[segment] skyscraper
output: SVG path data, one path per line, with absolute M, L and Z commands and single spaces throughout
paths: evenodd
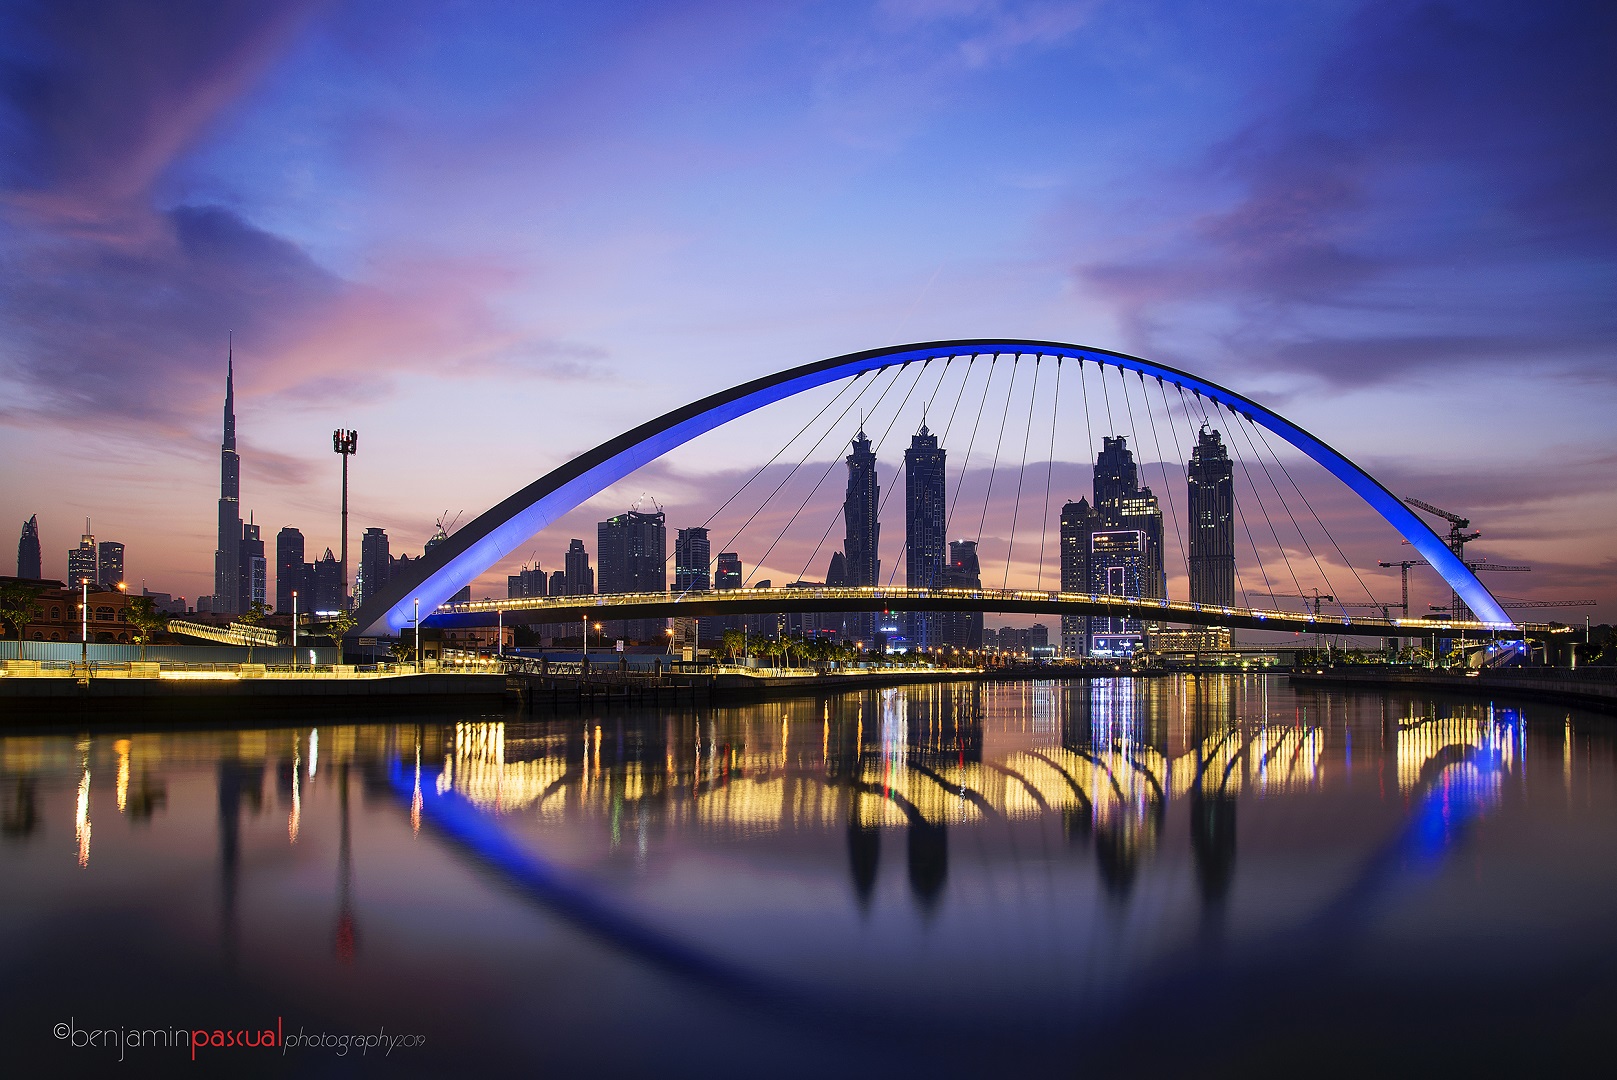
M 1139 529 L 1104 528 L 1091 533 L 1089 577 L 1091 593 L 1121 597 L 1135 597 L 1151 595 L 1144 589 L 1152 568 L 1149 556 L 1149 537 Z M 1116 657 L 1132 655 L 1141 643 L 1143 630 L 1138 619 L 1118 617 L 1091 617 L 1089 621 L 1089 655 Z
M 17 577 L 27 579 L 38 579 L 42 577 L 42 559 L 41 546 L 36 515 L 30 517 L 23 525 L 19 541 L 17 563 Z
M 710 587 L 710 575 L 711 549 L 708 529 L 701 527 L 678 530 L 676 538 L 674 590 L 679 593 L 707 591 Z
M 103 590 L 114 591 L 120 583 L 125 582 L 125 545 L 119 542 L 109 541 L 102 541 L 98 543 L 97 580 Z
M 307 576 L 304 563 L 305 541 L 301 530 L 288 526 L 278 532 L 276 540 L 276 611 L 290 612 L 293 606 L 292 593 L 297 590 L 301 602 L 298 606 L 301 613 L 312 610 L 313 595 L 306 580 Z
M 981 575 L 976 541 L 949 541 L 949 559 L 941 574 L 939 583 L 942 587 L 965 589 L 981 589 Z M 934 645 L 946 645 L 963 650 L 982 648 L 983 632 L 983 614 L 979 612 L 952 612 L 935 616 L 939 632 Z
M 548 596 L 561 596 L 568 595 L 566 571 L 562 570 L 555 570 L 549 575 L 548 590 Z
M 945 486 L 945 450 L 939 447 L 937 436 L 929 431 L 923 420 L 921 430 L 914 435 L 905 455 L 906 517 L 906 586 L 928 588 L 938 586 L 946 563 L 945 522 L 946 513 Z M 916 612 L 908 615 L 905 632 L 913 647 L 930 647 L 939 644 L 940 617 L 934 613 Z
M 384 529 L 372 527 L 366 529 L 361 539 L 360 565 L 355 600 L 355 607 L 374 595 L 387 584 L 390 575 L 391 559 L 389 539 Z
M 1091 589 L 1089 574 L 1091 535 L 1101 524 L 1101 516 L 1086 499 L 1081 498 L 1076 502 L 1067 502 L 1063 508 L 1060 521 L 1061 587 L 1063 592 L 1088 593 Z M 1088 651 L 1089 618 L 1081 615 L 1062 615 L 1061 620 L 1061 647 L 1064 654 L 1070 656 L 1086 655 Z
M 238 559 L 239 581 L 237 600 L 237 611 L 243 613 L 250 611 L 254 604 L 267 604 L 267 563 L 259 526 L 250 522 L 242 525 Z
M 1119 502 L 1125 497 L 1136 494 L 1139 490 L 1137 466 L 1124 436 L 1103 437 L 1103 446 L 1095 461 L 1093 489 L 1095 508 L 1103 515 L 1110 517 L 1117 515 Z
M 1159 502 L 1149 487 L 1140 487 L 1137 464 L 1124 436 L 1106 436 L 1094 467 L 1094 503 L 1092 509 L 1083 502 L 1065 504 L 1062 521 L 1062 580 L 1064 590 L 1155 598 L 1166 597 L 1163 518 Z M 1141 642 L 1143 629 L 1138 619 L 1063 616 L 1062 648 L 1070 654 L 1124 655 Z
M 599 572 L 598 589 L 601 594 L 666 591 L 666 548 L 665 515 L 661 510 L 651 514 L 631 510 L 599 523 L 597 555 Z M 661 618 L 620 621 L 618 632 L 629 639 L 645 641 L 661 638 L 665 623 Z
M 852 443 L 852 452 L 847 457 L 848 478 L 844 506 L 845 531 L 844 550 L 848 587 L 867 587 L 879 584 L 880 564 L 878 555 L 880 526 L 878 521 L 879 489 L 875 457 L 869 440 L 861 426 Z M 851 613 L 845 625 L 845 636 L 870 644 L 875 638 L 875 619 L 871 613 Z
M 88 580 L 93 586 L 99 582 L 98 552 L 94 535 L 89 532 L 89 522 L 86 520 L 86 532 L 82 535 L 80 545 L 68 552 L 68 585 L 73 588 L 79 588 L 84 581 Z
M 218 504 L 217 545 L 215 555 L 213 613 L 240 614 L 242 523 L 239 516 L 239 482 L 240 464 L 236 446 L 233 388 L 233 346 L 227 356 L 227 381 L 223 419 L 223 437 L 221 447 L 221 484 Z
M 1188 465 L 1189 547 L 1189 599 L 1195 603 L 1229 607 L 1235 603 L 1234 502 L 1232 462 L 1217 430 L 1211 430 L 1204 422 Z
M 311 612 L 338 612 L 342 610 L 345 597 L 342 565 L 328 546 L 321 558 L 310 564 L 307 572 L 312 595 L 307 610 Z M 300 612 L 305 610 L 300 602 Z
M 595 593 L 595 575 L 590 563 L 590 558 L 582 539 L 570 539 L 568 550 L 564 557 L 564 568 L 566 584 L 566 595 L 590 595 Z

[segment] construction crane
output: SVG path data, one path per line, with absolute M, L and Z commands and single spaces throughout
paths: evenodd
M 1401 607 L 1403 615 L 1407 618 L 1409 614 L 1409 569 L 1414 566 L 1422 566 L 1429 565 L 1425 560 L 1418 559 L 1395 562 L 1381 561 L 1377 564 L 1382 568 L 1399 567 L 1401 571 L 1402 602 Z
M 1464 545 L 1482 536 L 1480 531 L 1467 531 L 1471 523 L 1469 519 L 1418 499 L 1406 497 L 1404 503 L 1449 521 L 1450 526 L 1445 543 L 1461 562 L 1473 571 L 1506 572 L 1529 572 L 1531 567 L 1523 565 L 1509 565 L 1490 563 L 1484 560 L 1465 560 Z M 1473 614 L 1460 598 L 1457 591 L 1451 590 L 1451 603 L 1447 609 L 1434 607 L 1433 611 L 1446 611 L 1457 619 L 1471 619 Z M 1404 598 L 1403 603 L 1405 614 L 1408 614 L 1407 583 L 1407 566 L 1401 563 L 1382 562 L 1383 567 L 1398 565 L 1403 567 Z M 1424 561 L 1412 561 L 1407 565 L 1425 565 Z

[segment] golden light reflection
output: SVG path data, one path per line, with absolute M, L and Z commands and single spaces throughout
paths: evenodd
M 418 742 L 415 751 L 414 784 L 411 805 L 411 821 L 413 834 L 418 835 L 420 831 L 423 806 L 423 796 L 421 786 L 421 749 Z
M 91 777 L 89 762 L 89 742 L 80 743 L 82 758 L 82 774 L 78 789 L 75 816 L 75 836 L 78 849 L 77 856 L 78 865 L 82 868 L 87 867 L 89 857 L 91 834 L 91 823 L 89 817 L 89 800 Z
M 127 799 L 130 765 L 130 752 L 131 744 L 126 738 L 115 741 L 114 748 L 118 758 L 118 767 L 116 785 L 117 806 L 120 813 L 125 813 L 127 806 Z
M 294 734 L 291 804 L 288 822 L 289 843 L 296 844 L 299 836 L 301 812 L 300 769 L 300 739 Z

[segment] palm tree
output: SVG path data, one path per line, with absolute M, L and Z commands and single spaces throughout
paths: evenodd
M 238 616 L 237 622 L 250 627 L 260 624 L 269 612 L 267 605 L 261 601 L 255 601 L 247 611 Z M 252 663 L 253 638 L 249 635 L 247 639 L 247 663 Z
M 128 617 L 135 630 L 136 639 L 140 647 L 140 658 L 143 663 L 146 659 L 146 646 L 153 636 L 166 630 L 169 622 L 169 616 L 156 610 L 153 598 L 146 596 L 136 596 L 130 598 L 128 609 Z
M 14 630 L 18 639 L 18 659 L 22 658 L 25 625 L 37 617 L 38 609 L 37 600 L 41 591 L 39 587 L 20 584 L 8 584 L 0 587 L 0 623 Z

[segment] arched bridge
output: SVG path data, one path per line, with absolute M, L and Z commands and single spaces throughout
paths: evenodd
M 1166 399 L 1165 386 L 1173 386 L 1186 404 L 1180 416 L 1209 408 L 1241 428 L 1254 456 L 1243 468 L 1278 460 L 1262 432 L 1272 433 L 1324 468 L 1395 529 L 1444 580 L 1474 617 L 1463 628 L 1483 630 L 1514 627 L 1512 618 L 1458 555 L 1398 497 L 1326 442 L 1245 396 L 1187 372 L 1133 356 L 1080 345 L 1011 338 L 955 340 L 882 348 L 826 359 L 757 379 L 691 403 L 626 432 L 548 473 L 491 508 L 378 590 L 358 611 L 356 634 L 395 634 L 413 624 L 416 609 L 428 614 L 524 544 L 537 532 L 631 473 L 692 439 L 771 404 L 824 385 L 908 367 L 921 371 L 936 360 L 945 376 L 952 361 L 986 359 L 991 366 L 1009 359 L 1012 371 L 1004 411 L 1009 414 L 1017 360 L 1032 359 L 1033 392 L 1037 393 L 1039 361 L 1055 359 L 1055 400 L 1059 403 L 1061 363 L 1076 362 L 1080 379 L 1091 364 L 1099 368 L 1102 392 L 1109 392 L 1107 373 L 1135 375 L 1141 395 L 1149 378 Z M 1040 592 L 1010 596 L 979 588 L 965 593 L 885 589 L 878 594 L 825 598 L 830 610 L 881 610 L 898 599 L 906 610 L 990 610 L 1113 614 L 1271 629 L 1315 629 L 1376 634 L 1395 631 L 1395 622 L 1334 616 L 1216 610 L 1132 597 Z M 616 617 L 780 609 L 779 598 L 754 589 L 753 595 L 670 598 L 592 598 L 595 611 L 610 607 Z M 577 598 L 550 598 L 545 621 L 562 621 L 586 614 Z M 792 592 L 790 610 L 812 610 L 821 600 Z M 1125 380 L 1117 423 L 1130 419 L 1133 408 Z M 1281 554 L 1285 553 L 1274 521 L 1265 521 Z M 473 613 L 469 607 L 443 616 L 452 620 Z M 1263 492 L 1253 485 L 1251 495 L 1262 510 Z M 1031 422 L 1021 441 L 1025 465 Z M 1271 475 L 1276 499 L 1287 498 Z M 1292 572 L 1296 594 L 1307 591 Z M 1276 587 L 1264 571 L 1264 589 Z

